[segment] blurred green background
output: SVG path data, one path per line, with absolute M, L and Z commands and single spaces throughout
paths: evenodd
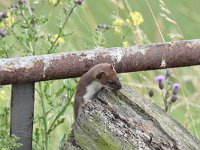
M 129 46 L 139 44 L 173 41 L 177 40 L 196 39 L 200 37 L 200 8 L 199 10 L 200 0 L 165 0 L 161 1 L 157 0 L 103 0 L 99 1 L 91 0 L 85 0 L 83 4 L 77 8 L 70 18 L 63 31 L 71 35 L 63 37 L 65 43 L 61 43 L 57 48 L 55 52 L 61 52 L 93 49 L 97 47 L 110 47 L 123 46 L 123 42 L 127 42 Z M 200 74 L 199 67 L 178 68 L 170 70 L 171 72 L 170 82 L 177 82 L 182 86 L 178 94 L 178 99 L 172 106 L 170 115 L 173 117 L 189 130 L 193 135 L 199 138 L 200 134 L 200 102 L 199 98 L 200 94 L 199 90 L 200 86 Z M 120 75 L 121 81 L 127 83 L 150 99 L 154 103 L 163 108 L 162 94 L 155 80 L 155 77 L 160 74 L 165 75 L 166 70 L 159 70 L 157 71 L 151 71 L 123 74 Z M 62 23 L 63 18 L 63 8 L 68 8 L 69 1 L 62 0 L 55 6 L 50 5 L 50 1 L 42 0 L 29 1 L 35 8 L 35 12 L 36 16 L 43 16 L 48 18 L 48 22 L 43 27 L 41 31 L 50 34 L 58 34 L 58 28 L 57 24 Z M 54 103 L 59 103 L 64 95 L 68 92 L 74 90 L 76 83 L 74 80 L 60 80 L 53 82 L 43 82 L 40 90 L 47 88 L 47 93 L 59 92 L 58 96 L 45 98 L 46 102 L 46 106 L 49 110 L 52 106 L 48 102 L 53 98 Z M 49 149 L 58 149 L 59 143 L 63 137 L 64 133 L 70 134 L 71 126 L 73 122 L 73 111 L 71 105 L 69 105 L 62 116 L 65 120 L 64 123 L 60 124 L 53 132 L 49 139 Z M 143 16 L 144 22 L 137 27 L 127 25 L 121 26 L 121 34 L 116 34 L 112 26 L 115 19 L 119 18 L 126 22 L 130 15 L 130 12 L 138 12 Z M 4 86 L 0 88 L 0 113 L 6 115 L 1 111 L 10 106 L 10 86 Z M 36 93 L 35 113 L 36 119 L 35 130 L 41 126 L 42 126 L 42 122 L 38 121 L 42 112 L 40 104 L 41 97 Z M 38 44 L 38 50 L 36 50 L 36 54 L 45 54 L 49 44 Z M 8 0 L 6 1 L 0 1 L 0 11 L 7 11 L 7 7 L 9 7 L 12 2 Z M 11 57 L 27 55 L 21 51 L 13 50 L 7 50 Z M 20 49 L 24 48 L 15 40 L 11 37 L 5 37 L 7 44 L 13 43 Z M 105 30 L 96 31 L 96 29 L 99 24 L 104 24 L 112 28 Z M 0 130 L 8 129 L 9 125 L 5 125 L 4 123 L 0 123 Z M 154 90 L 154 96 L 149 98 L 148 93 L 150 90 Z M 68 90 L 64 89 L 59 91 L 62 87 L 68 86 L 70 85 L 72 89 Z M 59 111 L 60 108 L 51 113 L 50 116 L 56 115 Z M 39 84 L 35 87 L 39 90 Z M 5 116 L 1 115 L 0 117 L 5 118 Z M 12 1 L 15 3 L 18 1 Z M 2 42 L 1 37 L 0 42 Z

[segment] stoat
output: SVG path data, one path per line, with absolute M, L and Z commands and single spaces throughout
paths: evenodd
M 120 82 L 118 76 L 117 78 L 117 73 L 112 64 L 104 63 L 100 64 L 99 64 L 93 67 L 80 78 L 80 80 L 77 85 L 77 89 L 75 94 L 74 107 L 74 115 L 76 120 L 79 115 L 81 106 L 86 103 L 90 101 L 97 92 L 103 87 L 107 87 L 111 89 L 118 90 L 122 88 L 122 86 Z

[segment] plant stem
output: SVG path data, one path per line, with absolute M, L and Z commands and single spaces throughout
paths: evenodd
M 30 51 L 31 51 L 30 47 L 25 44 L 23 40 L 21 40 L 21 39 L 13 29 L 14 28 L 9 28 L 11 32 L 12 30 L 13 33 L 16 37 L 18 42 L 20 42 L 23 46 L 24 44 L 24 47 L 28 49 Z
M 30 1 L 28 0 L 27 1 L 28 11 L 30 16 L 32 16 L 32 13 L 30 5 Z M 35 50 L 34 50 L 31 42 L 29 42 L 29 45 L 32 51 L 32 55 L 35 55 Z
M 28 27 L 32 32 L 36 32 L 34 30 L 29 23 L 29 22 L 24 15 L 23 11 L 20 9 L 20 11 L 21 15 L 25 22 L 28 26 Z
M 130 32 L 132 28 L 130 26 L 128 29 L 122 37 L 122 41 L 120 42 L 123 42 L 126 37 Z
M 30 1 L 28 0 L 27 1 L 28 10 L 30 15 L 31 17 L 32 15 L 32 13 L 30 5 Z
M 168 107 L 167 100 L 164 95 L 163 92 L 164 91 L 161 91 L 163 100 L 164 102 L 164 110 L 167 112 L 168 111 Z
M 76 2 L 74 5 L 67 16 L 66 17 L 66 18 L 62 26 L 59 30 L 58 36 L 56 38 L 52 44 L 49 50 L 48 49 L 48 53 L 51 53 L 56 43 L 60 37 L 63 30 L 65 26 L 69 19 L 69 18 L 73 12 L 74 10 L 77 6 Z
M 48 134 L 50 134 L 52 130 L 55 123 L 65 111 L 67 107 L 71 104 L 73 103 L 71 103 L 71 99 L 73 95 L 72 93 L 72 95 L 68 100 L 68 101 L 63 107 L 59 113 L 57 115 L 50 126 L 49 131 L 48 129 Z
M 47 115 L 45 106 L 43 93 L 40 92 L 44 91 L 42 89 L 42 85 L 41 84 L 43 83 L 39 83 L 40 93 L 41 102 L 42 108 L 42 114 L 43 112 L 42 118 L 44 126 L 45 141 L 45 149 L 48 150 L 49 139 L 48 134 L 48 130 Z
M 25 16 L 24 17 L 24 13 L 20 8 L 20 11 L 21 15 L 25 22 L 27 24 L 29 29 L 34 33 L 35 32 L 33 28 L 31 26 L 29 22 Z M 32 42 L 29 41 L 28 44 L 29 42 L 28 46 L 29 44 L 29 48 L 27 48 L 31 51 L 31 55 L 34 55 L 35 54 L 32 44 L 33 46 Z M 28 1 L 28 5 L 29 15 L 32 16 L 32 12 L 31 12 L 29 0 Z M 28 36 L 27 29 L 25 29 L 26 35 L 28 39 Z M 27 44 L 26 46 L 28 47 Z

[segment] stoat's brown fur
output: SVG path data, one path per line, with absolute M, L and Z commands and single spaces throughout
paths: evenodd
M 99 64 L 93 67 L 81 77 L 79 82 L 77 86 L 77 90 L 75 94 L 74 107 L 74 111 L 75 119 L 78 117 L 81 106 L 91 100 L 94 95 L 103 87 L 107 87 L 112 89 L 117 90 L 121 89 L 122 86 L 118 79 L 117 74 L 115 70 L 113 65 L 106 63 L 101 63 L 103 64 Z

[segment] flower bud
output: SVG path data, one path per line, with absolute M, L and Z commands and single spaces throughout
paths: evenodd
M 84 0 L 75 0 L 75 3 L 79 5 L 82 5 L 83 1 Z
M 107 30 L 111 28 L 109 25 L 103 24 L 98 24 L 96 28 L 97 32 L 99 30 Z
M 174 84 L 173 85 L 173 93 L 175 96 L 178 92 L 180 88 L 180 84 L 176 83 Z
M 159 87 L 160 89 L 164 89 L 164 83 L 163 82 L 159 82 Z
M 149 92 L 149 96 L 152 97 L 154 96 L 154 94 L 153 90 L 150 90 Z
M 166 78 L 162 75 L 158 75 L 155 79 L 157 82 L 158 80 L 158 85 L 160 89 L 163 89 L 164 87 L 164 82 L 163 82 L 165 79 Z
M 176 95 L 174 95 L 172 96 L 170 101 L 173 103 L 177 101 L 177 99 L 178 99 Z

